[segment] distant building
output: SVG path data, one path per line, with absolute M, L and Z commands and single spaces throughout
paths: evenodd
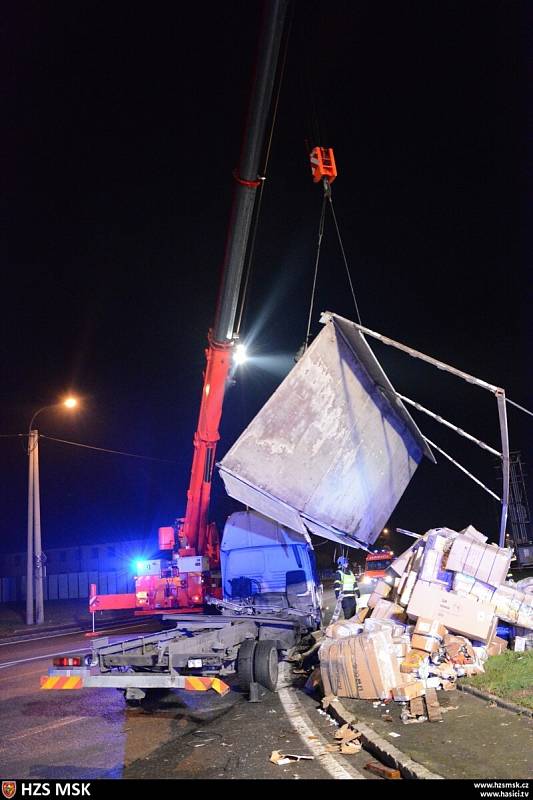
M 88 597 L 90 583 L 96 583 L 98 592 L 104 594 L 134 591 L 133 578 L 135 573 L 137 560 L 151 557 L 157 551 L 157 543 L 152 540 L 133 540 L 46 549 L 46 556 L 44 589 L 45 599 L 57 599 Z M 26 572 L 26 552 L 18 552 L 7 554 L 0 554 L 0 602 L 11 602 L 23 600 L 25 594 Z

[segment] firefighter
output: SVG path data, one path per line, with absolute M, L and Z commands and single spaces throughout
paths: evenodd
M 337 561 L 338 568 L 335 576 L 334 589 L 337 600 L 340 594 L 342 595 L 342 607 L 345 619 L 349 619 L 354 616 L 356 609 L 356 598 L 360 598 L 360 593 L 355 575 L 349 566 L 348 559 L 342 555 Z

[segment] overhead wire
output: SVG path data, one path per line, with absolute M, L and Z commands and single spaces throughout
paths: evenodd
M 154 457 L 106 448 L 99 447 L 71 441 L 49 436 L 43 434 L 39 434 L 39 438 L 78 447 L 112 454 L 125 456 L 134 458 L 172 464 L 178 463 L 171 460 Z

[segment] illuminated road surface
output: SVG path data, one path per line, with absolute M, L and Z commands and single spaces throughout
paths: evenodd
M 361 772 L 369 754 L 346 757 L 326 754 L 324 743 L 332 741 L 333 727 L 317 713 L 317 703 L 300 691 L 291 689 L 277 695 L 266 693 L 262 703 L 250 704 L 235 685 L 224 699 L 213 693 L 176 692 L 159 697 L 157 707 L 127 708 L 121 692 L 114 690 L 44 691 L 39 689 L 39 676 L 46 673 L 53 654 L 90 649 L 89 640 L 78 633 L 9 644 L 0 641 L 0 722 L 2 733 L 0 748 L 0 772 L 3 778 L 63 778 L 67 779 L 130 778 L 334 778 L 372 778 L 371 774 Z M 278 767 L 268 761 L 273 750 L 314 756 L 314 760 Z M 154 627 L 154 622 L 144 621 L 140 624 L 145 632 Z M 140 632 L 127 628 L 128 635 Z

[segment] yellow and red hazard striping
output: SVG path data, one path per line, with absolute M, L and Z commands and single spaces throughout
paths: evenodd
M 83 687 L 83 679 L 79 676 L 41 676 L 40 681 L 41 689 L 78 689 Z
M 230 691 L 230 687 L 218 678 L 199 677 L 193 676 L 187 676 L 185 680 L 184 688 L 187 690 L 196 691 L 206 691 L 211 688 L 221 695 L 225 695 Z
M 184 678 L 184 684 L 183 689 L 191 691 L 206 691 L 212 689 L 223 696 L 230 691 L 230 687 L 218 678 L 188 676 Z M 83 687 L 83 678 L 80 676 L 41 676 L 40 681 L 40 685 L 41 689 L 56 690 L 79 689 Z

